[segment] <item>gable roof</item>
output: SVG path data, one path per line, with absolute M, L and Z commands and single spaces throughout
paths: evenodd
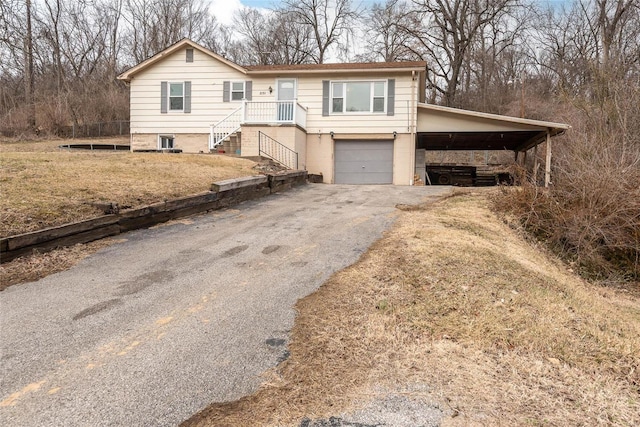
M 246 75 L 247 70 L 231 61 L 230 61 L 210 50 L 186 38 L 184 38 L 142 62 L 120 74 L 117 79 L 129 82 L 135 75 L 177 51 L 185 47 L 190 47 L 196 49 L 205 54 L 237 70 Z
M 426 67 L 426 61 L 400 62 L 383 62 L 349 63 L 306 64 L 288 65 L 275 65 L 241 66 L 188 39 L 184 38 L 151 57 L 120 74 L 117 79 L 130 82 L 135 75 L 184 47 L 191 47 L 215 59 L 244 74 L 284 74 L 350 72 L 411 71 L 424 71 Z

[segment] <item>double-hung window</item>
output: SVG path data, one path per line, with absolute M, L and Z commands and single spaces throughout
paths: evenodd
M 331 113 L 384 113 L 386 104 L 386 81 L 352 81 L 348 82 L 331 82 Z
M 169 111 L 184 111 L 184 85 L 183 81 L 178 83 L 169 83 Z
M 245 99 L 245 83 L 244 81 L 241 81 L 237 82 L 231 82 L 231 100 L 234 101 L 241 100 Z
M 169 113 L 181 112 L 182 113 L 191 113 L 191 81 L 173 82 L 162 81 L 160 84 L 160 112 L 164 114 Z
M 246 100 L 251 102 L 252 98 L 252 81 L 248 80 L 249 81 L 223 81 L 223 94 L 223 102 L 240 101 Z

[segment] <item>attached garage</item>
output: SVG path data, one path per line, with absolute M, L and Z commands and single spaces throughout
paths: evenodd
M 393 184 L 393 162 L 394 140 L 335 140 L 334 158 L 335 160 L 335 176 L 334 182 L 338 184 Z

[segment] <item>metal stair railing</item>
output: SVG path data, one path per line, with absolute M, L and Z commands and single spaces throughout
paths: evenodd
M 244 117 L 244 105 L 240 107 L 221 120 L 217 123 L 210 126 L 209 149 L 213 149 L 220 144 L 227 138 L 240 130 Z
M 287 168 L 297 170 L 298 168 L 298 153 L 265 134 L 259 131 L 258 134 L 259 155 L 269 158 Z

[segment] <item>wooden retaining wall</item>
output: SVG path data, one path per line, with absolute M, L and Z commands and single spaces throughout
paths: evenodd
M 85 243 L 137 229 L 147 227 L 170 220 L 208 211 L 232 206 L 241 202 L 258 198 L 306 183 L 307 171 L 293 171 L 274 175 L 245 177 L 217 182 L 213 184 L 209 192 L 154 204 L 141 208 L 129 210 L 116 214 L 106 215 L 86 220 L 13 236 L 0 238 L 0 263 L 8 262 L 22 255 L 31 253 L 35 250 L 42 252 L 79 243 Z

